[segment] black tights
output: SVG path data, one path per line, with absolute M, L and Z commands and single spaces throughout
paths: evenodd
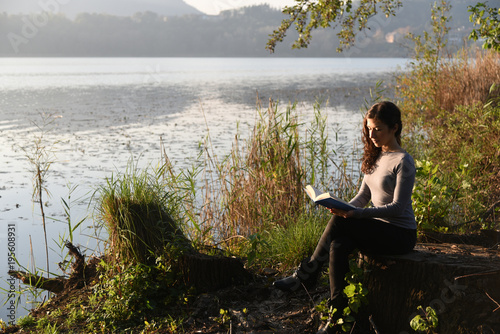
M 334 215 L 327 225 L 310 260 L 317 264 L 316 269 L 319 270 L 322 264 L 329 258 L 329 274 L 331 297 L 332 300 L 341 295 L 345 285 L 345 276 L 349 270 L 348 256 L 356 249 L 374 254 L 390 254 L 394 255 L 407 253 L 411 251 L 415 245 L 416 241 L 416 230 L 403 228 L 374 219 L 341 218 L 340 216 Z

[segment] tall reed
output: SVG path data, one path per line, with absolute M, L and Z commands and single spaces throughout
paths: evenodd
M 229 229 L 235 233 L 247 235 L 272 225 L 286 225 L 286 219 L 294 214 L 303 204 L 303 189 L 306 177 L 300 154 L 301 150 L 298 131 L 298 119 L 292 115 L 290 107 L 283 113 L 277 113 L 277 106 L 271 102 L 265 114 L 261 113 L 244 153 L 239 152 L 237 145 L 232 153 L 227 181 L 230 185 L 225 194 L 225 199 L 227 210 L 223 218 L 226 222 Z
M 315 214 L 315 210 L 311 211 L 313 204 L 306 196 L 303 189 L 308 184 L 314 184 L 322 189 L 334 192 L 342 197 L 350 196 L 358 183 L 358 174 L 352 171 L 346 157 L 342 158 L 334 152 L 328 139 L 327 119 L 321 111 L 319 103 L 315 104 L 307 122 L 300 117 L 295 103 L 280 109 L 278 103 L 270 102 L 266 109 L 259 107 L 256 113 L 256 121 L 248 139 L 242 140 L 239 133 L 235 136 L 231 151 L 221 158 L 214 151 L 209 134 L 200 147 L 200 154 L 194 166 L 177 172 L 164 153 L 163 180 L 165 189 L 179 196 L 180 209 L 175 211 L 183 212 L 182 220 L 187 233 L 195 245 L 214 245 L 227 249 L 237 246 L 242 241 L 249 243 L 249 236 L 271 230 L 277 227 L 286 227 L 295 224 L 298 220 L 305 221 L 304 214 Z M 306 223 L 304 229 L 309 229 Z
M 46 264 L 46 269 L 47 277 L 50 277 L 49 256 L 48 249 L 46 216 L 44 206 L 44 193 L 50 198 L 50 192 L 46 186 L 47 178 L 51 167 L 55 159 L 55 148 L 56 142 L 50 142 L 47 137 L 51 130 L 56 117 L 52 114 L 40 113 L 41 122 L 31 121 L 38 131 L 33 137 L 32 143 L 26 147 L 22 147 L 26 157 L 30 164 L 33 177 L 33 201 L 38 203 L 41 216 L 45 242 Z

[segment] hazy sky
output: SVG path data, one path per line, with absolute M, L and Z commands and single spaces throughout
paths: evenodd
M 225 10 L 247 6 L 262 4 L 268 4 L 273 7 L 277 8 L 281 8 L 286 5 L 292 5 L 294 2 L 294 0 L 183 0 L 188 4 L 209 15 L 214 15 L 218 14 L 221 10 Z
M 70 16 L 82 12 L 88 12 L 109 13 L 115 15 L 130 15 L 138 11 L 152 11 L 165 14 L 162 9 L 169 8 L 169 10 L 183 7 L 178 5 L 183 2 L 209 15 L 217 15 L 223 10 L 233 9 L 252 5 L 269 4 L 271 7 L 280 9 L 286 5 L 290 5 L 294 4 L 295 0 L 129 0 L 125 1 L 119 0 L 0 0 L 0 12 L 5 11 L 11 13 L 29 13 L 38 12 L 42 10 L 58 12 L 60 11 Z

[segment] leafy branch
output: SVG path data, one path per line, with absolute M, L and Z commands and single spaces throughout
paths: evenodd
M 422 306 L 418 306 L 417 309 L 422 314 L 418 314 L 411 320 L 410 324 L 411 328 L 419 333 L 435 333 L 435 329 L 437 329 L 438 323 L 438 317 L 436 312 L 433 308 L 429 306 L 424 310 Z
M 369 19 L 380 11 L 384 13 L 386 17 L 395 16 L 396 10 L 402 7 L 402 1 L 398 0 L 361 0 L 357 6 L 354 6 L 354 0 L 348 0 L 344 1 L 338 0 L 321 0 L 317 1 L 303 0 L 296 0 L 296 4 L 292 6 L 286 6 L 282 12 L 290 17 L 283 20 L 280 25 L 271 35 L 266 45 L 266 49 L 273 53 L 278 42 L 282 42 L 287 32 L 294 23 L 295 25 L 295 30 L 299 33 L 299 37 L 293 43 L 292 48 L 307 48 L 312 38 L 311 34 L 313 30 L 320 28 L 327 28 L 340 26 L 340 30 L 337 34 L 340 41 L 340 45 L 336 52 L 341 52 L 355 44 L 356 33 L 369 29 L 368 24 Z
M 480 38 L 484 38 L 483 49 L 492 49 L 500 53 L 500 8 L 489 7 L 484 3 L 478 3 L 474 6 L 468 6 L 468 11 L 471 12 L 469 19 L 476 27 L 477 24 L 480 28 L 473 29 L 469 36 L 469 38 L 476 41 Z

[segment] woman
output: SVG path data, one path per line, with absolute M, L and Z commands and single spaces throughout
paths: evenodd
M 340 314 L 347 303 L 342 293 L 345 286 L 345 276 L 349 270 L 348 255 L 356 249 L 367 252 L 382 254 L 403 254 L 412 250 L 416 242 L 416 224 L 411 199 L 412 191 L 415 179 L 415 168 L 413 159 L 401 146 L 401 134 L 402 126 L 400 109 L 394 104 L 386 101 L 372 106 L 364 118 L 363 135 L 364 151 L 361 170 L 365 175 L 358 194 L 349 202 L 357 208 L 349 211 L 330 209 L 333 215 L 326 227 L 312 256 L 308 259 L 304 260 L 293 275 L 274 282 L 276 288 L 286 291 L 294 291 L 302 285 L 309 286 L 315 283 L 323 263 L 329 258 L 330 297 L 329 305 L 338 309 Z M 328 323 L 317 333 L 326 333 L 331 328 Z M 366 207 L 371 200 L 372 206 Z

